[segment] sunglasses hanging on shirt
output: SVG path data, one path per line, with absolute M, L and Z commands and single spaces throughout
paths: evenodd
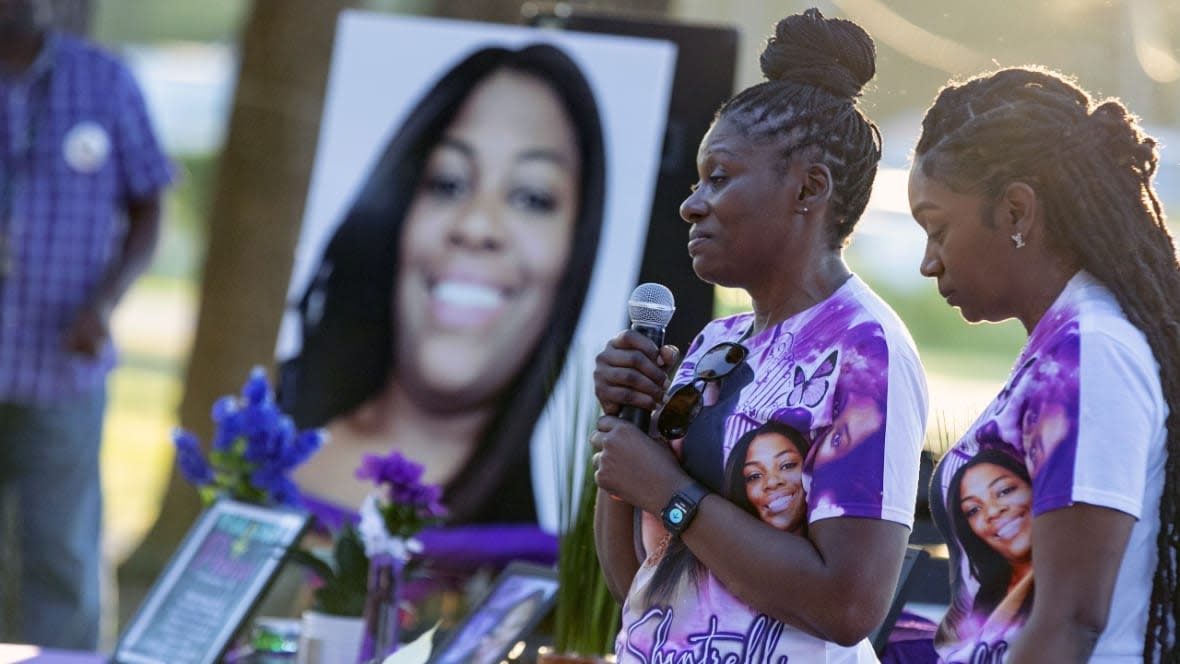
M 702 354 L 696 365 L 692 381 L 678 387 L 671 392 L 657 419 L 657 431 L 667 440 L 674 440 L 683 437 L 691 423 L 699 413 L 702 407 L 702 390 L 705 383 L 722 380 L 745 361 L 748 351 L 744 346 L 735 342 L 721 342 Z

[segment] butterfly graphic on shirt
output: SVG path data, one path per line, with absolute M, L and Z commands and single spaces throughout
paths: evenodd
M 814 370 L 809 378 L 798 364 L 795 368 L 793 379 L 793 387 L 787 397 L 787 405 L 791 407 L 798 405 L 813 407 L 819 404 L 826 395 L 830 386 L 829 377 L 834 373 L 837 366 L 838 350 L 833 350 Z

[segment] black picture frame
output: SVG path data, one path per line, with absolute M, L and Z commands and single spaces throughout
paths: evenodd
M 111 664 L 213 664 L 222 658 L 242 625 L 248 618 L 280 569 L 290 549 L 301 537 L 310 523 L 310 515 L 301 511 L 255 505 L 223 498 L 217 500 L 199 516 L 123 631 L 111 657 Z
M 501 572 L 492 588 L 465 618 L 450 631 L 449 635 L 433 649 L 427 664 L 496 664 L 507 657 L 517 643 L 523 640 L 549 612 L 554 605 L 559 584 L 556 569 L 523 562 L 512 562 Z

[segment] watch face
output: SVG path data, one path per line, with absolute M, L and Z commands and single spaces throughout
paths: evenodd
M 675 526 L 682 524 L 686 516 L 685 511 L 681 506 L 673 506 L 668 510 L 667 517 L 669 523 Z
M 700 501 L 708 492 L 702 485 L 695 484 L 675 494 L 660 513 L 661 520 L 667 530 L 674 535 L 678 536 L 685 530 L 694 519 Z
M 693 516 L 694 505 L 682 496 L 676 494 L 662 512 L 661 517 L 666 529 L 677 535 L 687 527 Z

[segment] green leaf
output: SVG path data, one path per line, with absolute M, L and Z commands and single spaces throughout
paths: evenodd
M 365 596 L 337 587 L 324 586 L 316 591 L 316 609 L 329 614 L 345 616 L 359 616 L 363 615 L 365 600 Z
M 601 656 L 611 652 L 619 626 L 620 607 L 609 592 L 598 561 L 594 544 L 593 519 L 596 491 L 593 466 L 589 462 L 588 438 L 593 433 L 600 411 L 587 378 L 577 365 L 572 365 L 573 375 L 570 382 L 574 387 L 563 394 L 555 394 L 555 401 L 559 401 L 554 419 L 568 423 L 568 430 L 554 446 L 566 448 L 565 465 L 557 468 L 557 476 L 563 480 L 557 512 L 562 534 L 559 541 L 558 570 L 559 585 L 556 601 L 553 637 L 554 650 L 559 653 Z
M 351 526 L 346 526 L 336 541 L 335 552 L 336 563 L 340 586 L 353 591 L 363 596 L 367 591 L 369 567 L 369 561 L 365 553 L 363 545 L 355 529 Z
M 215 486 L 209 485 L 198 487 L 198 494 L 201 499 L 203 505 L 207 507 L 211 505 L 217 499 L 219 492 Z
M 301 548 L 294 548 L 288 553 L 291 561 L 306 568 L 322 580 L 324 584 L 329 585 L 336 582 L 336 574 L 332 567 L 323 558 Z
M 359 616 L 363 613 L 367 592 L 369 562 L 358 534 L 353 526 L 346 525 L 344 529 L 336 535 L 334 545 L 330 555 L 318 554 L 300 548 L 291 551 L 291 560 L 314 572 L 323 584 L 313 592 L 313 608 L 324 613 L 345 616 Z

